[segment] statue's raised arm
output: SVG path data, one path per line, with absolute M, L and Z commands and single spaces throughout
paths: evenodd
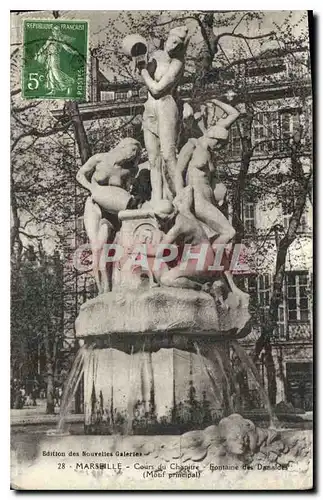
M 225 117 L 220 118 L 217 122 L 217 126 L 220 126 L 228 130 L 238 118 L 240 114 L 240 112 L 235 108 L 229 104 L 221 101 L 217 99 L 212 99 L 211 102 L 217 106 L 225 112 L 227 116 Z
M 86 189 L 91 192 L 92 187 L 90 179 L 91 179 L 92 175 L 94 172 L 98 163 L 99 163 L 101 159 L 101 155 L 97 154 L 89 158 L 90 159 L 86 161 L 86 163 L 81 166 L 77 173 L 76 178 L 76 179 L 79 183 L 81 185 Z
M 148 155 L 151 171 L 152 201 L 157 202 L 163 198 L 175 196 L 176 148 L 179 126 L 179 114 L 177 92 L 177 87 L 184 70 L 185 56 L 188 40 L 188 30 L 184 25 L 170 30 L 164 49 L 153 52 L 144 68 L 142 62 L 136 62 L 135 72 L 140 75 L 148 90 L 148 95 L 143 116 L 143 122 L 144 140 Z M 129 39 L 134 35 L 130 35 Z
M 219 244 L 226 244 L 235 236 L 235 231 L 229 221 L 222 212 L 217 208 L 223 203 L 226 191 L 225 187 L 222 183 L 218 184 L 215 193 L 212 186 L 211 178 L 216 178 L 217 170 L 216 166 L 213 162 L 211 152 L 215 152 L 221 149 L 227 144 L 229 137 L 229 129 L 239 116 L 239 111 L 232 106 L 217 99 L 213 99 L 209 102 L 218 107 L 224 112 L 226 116 L 218 118 L 215 123 L 208 127 L 203 134 L 198 138 L 190 138 L 182 148 L 178 157 L 176 176 L 176 188 L 177 196 L 179 195 L 185 184 L 193 187 L 194 197 L 194 204 L 195 214 L 198 220 L 208 227 L 212 238 L 216 237 L 213 242 L 214 249 Z
M 181 75 L 183 70 L 183 61 L 177 59 L 173 59 L 169 65 L 167 72 L 163 75 L 160 81 L 155 81 L 149 74 L 148 70 L 144 68 L 141 72 L 141 75 L 151 95 L 156 99 L 158 99 L 172 90 L 172 89 Z

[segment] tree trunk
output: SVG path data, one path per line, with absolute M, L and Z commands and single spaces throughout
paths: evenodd
M 265 357 L 264 355 L 264 360 L 267 373 L 268 387 L 268 395 L 271 405 L 275 406 L 276 402 L 277 390 L 276 377 L 276 373 L 274 361 L 272 353 L 272 348 L 271 344 L 268 340 L 265 345 L 264 351 Z
M 84 164 L 91 156 L 91 152 L 83 122 L 79 112 L 78 104 L 74 101 L 66 101 L 66 108 L 71 119 L 74 131 L 75 138 L 77 143 L 82 163 Z
M 246 103 L 246 113 L 242 119 L 242 123 L 238 126 L 241 139 L 242 151 L 240 166 L 238 177 L 233 194 L 232 207 L 232 224 L 236 231 L 235 243 L 240 243 L 244 235 L 244 228 L 242 219 L 241 208 L 242 200 L 244 195 L 245 187 L 251 159 L 253 155 L 252 138 L 253 108 L 250 104 Z
M 276 237 L 277 253 L 275 271 L 273 279 L 273 289 L 270 301 L 269 310 L 267 321 L 263 326 L 261 334 L 256 343 L 255 350 L 255 359 L 257 359 L 264 348 L 265 355 L 265 361 L 268 379 L 269 395 L 272 404 L 276 404 L 276 381 L 275 370 L 272 353 L 271 340 L 277 326 L 279 305 L 282 303 L 282 292 L 284 283 L 286 259 L 288 249 L 296 238 L 300 220 L 305 207 L 311 175 L 305 177 L 301 163 L 294 150 L 292 150 L 291 161 L 293 174 L 297 173 L 298 185 L 298 193 L 293 213 L 290 220 L 288 229 L 284 237 L 280 239 L 276 229 Z
M 207 82 L 208 73 L 212 68 L 212 63 L 216 53 L 218 52 L 218 42 L 219 38 L 215 36 L 213 27 L 214 21 L 214 12 L 210 12 L 201 17 L 198 13 L 194 17 L 199 25 L 202 37 L 204 42 L 196 60 L 196 73 L 197 77 L 195 82 L 194 89 L 197 91 L 204 87 Z
M 47 396 L 46 413 L 49 414 L 54 414 L 55 412 L 55 407 L 54 386 L 54 375 L 53 364 L 51 360 L 47 360 Z
M 21 241 L 19 232 L 20 226 L 20 219 L 18 211 L 18 207 L 15 190 L 15 185 L 12 173 L 11 171 L 11 211 L 13 220 L 13 224 L 11 228 L 10 241 L 10 250 L 12 259 L 15 257 L 15 263 L 18 270 L 20 267 L 22 255 L 23 246 Z M 17 242 L 17 251 L 16 256 L 14 255 L 15 249 L 15 245 Z

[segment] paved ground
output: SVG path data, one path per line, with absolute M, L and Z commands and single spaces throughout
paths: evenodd
M 10 413 L 11 419 L 11 425 L 37 424 L 42 423 L 57 423 L 59 416 L 59 410 L 58 406 L 55 410 L 56 414 L 54 415 L 50 415 L 46 414 L 46 400 L 37 400 L 37 406 L 28 406 L 21 409 L 11 409 Z M 81 414 L 69 414 L 66 418 L 66 422 L 76 422 L 83 421 L 85 415 Z
M 59 418 L 59 407 L 55 408 L 56 415 L 50 415 L 46 414 L 46 400 L 39 400 L 37 402 L 37 406 L 28 406 L 18 410 L 15 409 L 11 409 L 11 425 L 16 426 L 28 424 L 50 424 L 57 423 Z M 303 414 L 298 414 L 296 420 L 300 423 L 299 427 L 307 427 L 305 423 L 312 424 L 313 416 L 313 412 L 307 412 Z M 78 414 L 70 413 L 65 419 L 67 423 L 84 422 L 84 414 Z M 247 418 L 253 419 L 251 415 L 243 415 Z M 291 423 L 290 419 L 287 419 L 288 423 L 290 425 Z M 294 421 L 292 427 L 297 427 Z

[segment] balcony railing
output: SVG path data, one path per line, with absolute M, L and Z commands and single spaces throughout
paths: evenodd
M 294 323 L 290 323 L 287 325 L 279 324 L 274 332 L 273 339 L 275 341 L 282 341 L 280 342 L 289 341 L 312 341 L 312 331 L 311 326 L 309 322 L 296 322 Z
M 288 324 L 288 334 L 286 337 L 290 340 L 312 340 L 312 334 L 311 327 L 310 323 L 306 322 L 302 323 Z
M 311 326 L 309 322 L 301 322 L 293 324 L 285 325 L 279 324 L 273 334 L 273 342 L 300 341 L 312 341 L 312 331 Z M 255 323 L 251 331 L 247 337 L 242 341 L 248 344 L 254 344 L 261 334 L 261 327 L 259 324 Z
M 101 91 L 101 101 L 110 102 L 121 102 L 119 103 L 133 101 L 139 102 L 144 101 L 146 98 L 147 100 L 148 92 L 146 88 L 143 88 L 138 91 L 129 91 L 124 93 Z
M 277 87 L 285 84 L 298 87 L 302 84 L 310 82 L 311 76 L 308 51 L 303 49 L 298 51 L 275 55 L 271 54 L 263 54 L 259 58 L 242 61 L 227 68 L 212 68 L 207 77 L 208 81 L 203 83 L 203 91 L 215 91 L 217 92 L 227 86 L 237 89 L 240 87 L 245 88 L 250 88 L 250 92 L 264 88 Z M 123 86 L 119 89 L 107 83 L 101 89 L 101 101 L 122 103 L 127 101 L 140 102 L 147 97 L 147 89 L 143 88 L 134 88 L 130 82 L 123 82 Z M 185 82 L 180 87 L 180 94 L 184 97 L 190 97 L 195 77 L 186 77 Z

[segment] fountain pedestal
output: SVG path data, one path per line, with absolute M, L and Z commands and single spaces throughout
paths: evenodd
M 123 260 L 113 268 L 113 290 L 90 300 L 83 304 L 76 322 L 76 335 L 92 347 L 86 354 L 84 369 L 85 428 L 87 433 L 108 434 L 115 432 L 134 433 L 178 433 L 190 429 L 206 426 L 221 418 L 230 404 L 226 368 L 228 361 L 228 340 L 244 337 L 249 332 L 250 320 L 248 309 L 249 296 L 245 294 L 237 295 L 231 291 L 219 303 L 209 294 L 203 291 L 156 286 L 149 271 L 144 273 L 136 261 L 132 261 L 131 267 L 125 264 L 135 245 L 145 243 L 149 245 L 159 243 L 162 235 L 153 217 L 127 211 L 122 215 L 123 221 L 118 241 L 126 250 Z
M 150 350 L 129 354 L 115 348 L 102 348 L 88 351 L 85 367 L 85 428 L 87 433 L 102 434 L 120 433 L 127 434 L 148 434 L 179 433 L 189 429 L 205 427 L 223 416 L 225 405 L 225 377 L 220 368 L 209 359 L 190 351 L 174 348 L 162 348 L 154 352 Z M 215 348 L 223 355 L 226 347 L 223 342 Z M 145 342 L 145 348 L 149 348 Z

